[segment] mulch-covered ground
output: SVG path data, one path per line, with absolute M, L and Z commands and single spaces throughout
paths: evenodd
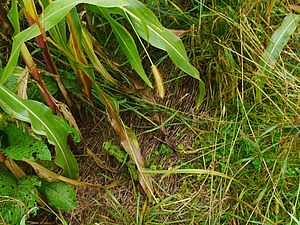
M 192 78 L 183 76 L 177 84 L 166 86 L 166 95 L 164 99 L 157 97 L 153 97 L 156 105 L 151 107 L 158 108 L 164 108 L 170 112 L 178 110 L 178 116 L 170 120 L 166 125 L 152 132 L 146 133 L 142 133 L 148 129 L 142 128 L 153 126 L 150 122 L 133 112 L 125 112 L 121 114 L 124 123 L 132 129 L 137 136 L 142 153 L 146 166 L 150 167 L 151 165 L 160 170 L 165 170 L 178 167 L 184 162 L 188 162 L 194 158 L 196 154 L 188 154 L 183 152 L 183 149 L 187 151 L 193 150 L 197 127 L 200 127 L 195 121 L 210 121 L 209 113 L 202 109 L 196 110 L 196 102 L 198 93 L 197 82 Z M 109 188 L 110 191 L 126 211 L 134 218 L 137 211 L 137 201 L 136 196 L 140 193 L 139 210 L 143 208 L 146 212 L 156 205 L 148 200 L 137 181 L 132 180 L 130 176 L 125 177 L 123 171 L 127 169 L 121 165 L 116 159 L 108 155 L 102 153 L 102 146 L 103 142 L 108 141 L 116 145 L 120 145 L 116 134 L 108 121 L 104 119 L 100 121 L 95 119 L 97 117 L 102 119 L 103 115 L 96 115 L 82 115 L 86 119 L 80 122 L 79 125 L 87 145 L 93 153 L 97 155 L 101 160 L 101 165 L 99 166 L 92 157 L 84 152 L 83 148 L 79 148 L 77 156 L 80 172 L 80 180 L 86 182 L 104 185 L 117 184 Z M 106 209 L 114 211 L 113 207 L 117 208 L 121 214 L 124 214 L 118 205 L 114 202 L 106 191 L 100 188 L 78 187 L 74 187 L 78 201 L 78 208 L 68 212 L 63 212 L 63 216 L 68 224 L 86 224 L 95 223 L 103 220 L 112 222 L 117 224 L 122 223 L 111 216 Z M 182 201 L 186 204 L 176 204 L 171 203 L 162 207 L 157 208 L 157 211 L 175 211 L 182 207 L 189 207 L 189 202 L 188 198 L 194 195 L 198 195 L 198 206 L 204 209 L 203 217 L 209 205 L 209 193 L 202 184 L 193 190 L 194 183 L 199 181 L 190 179 L 189 188 L 182 189 L 183 183 L 188 175 L 171 174 L 166 176 L 160 174 L 152 176 L 155 182 L 155 195 L 161 201 L 169 196 L 176 195 L 170 202 L 175 201 Z M 156 123 L 160 124 L 167 120 L 172 114 L 164 112 L 153 113 L 143 112 L 152 120 Z M 47 223 L 61 223 L 52 213 L 47 213 L 41 212 L 38 217 L 40 222 Z M 157 218 L 171 221 L 183 219 L 189 216 L 188 214 L 181 215 L 177 213 L 168 213 L 166 216 L 160 215 Z M 168 155 L 159 153 L 162 144 L 168 147 L 170 151 Z M 155 157 L 155 165 L 147 162 Z M 197 162 L 191 162 L 190 165 Z

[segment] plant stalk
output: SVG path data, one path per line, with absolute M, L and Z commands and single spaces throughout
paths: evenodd
M 50 94 L 41 76 L 38 71 L 32 58 L 24 42 L 21 47 L 21 53 L 22 57 L 30 71 L 32 78 L 37 84 L 37 85 L 46 101 L 48 105 L 51 109 L 54 115 L 55 113 L 56 115 L 56 106 L 52 99 Z
M 24 42 L 21 47 L 21 55 L 27 66 L 30 69 L 30 73 L 33 79 L 37 84 L 40 90 L 48 105 L 51 109 L 54 114 L 56 114 L 56 106 L 52 99 L 50 94 L 37 69 L 29 52 Z M 7 16 L 7 12 L 3 6 L 3 4 L 2 0 L 0 0 L 0 21 L 6 29 L 7 29 L 11 30 L 12 26 Z
M 67 105 L 71 108 L 73 104 L 68 94 L 66 89 L 63 84 L 59 73 L 57 68 L 51 55 L 49 49 L 46 39 L 46 35 L 43 28 L 40 23 L 39 21 L 35 21 L 24 7 L 24 13 L 29 25 L 34 25 L 32 24 L 37 23 L 38 27 L 40 28 L 41 34 L 36 37 L 36 40 L 40 48 L 41 48 L 43 57 L 51 73 L 57 75 L 54 78 L 60 90 L 66 101 Z
M 69 22 L 71 37 L 73 44 L 75 56 L 78 61 L 84 65 L 87 65 L 86 59 L 84 57 L 82 52 L 81 51 L 80 44 L 77 36 L 75 30 L 74 26 L 74 22 L 69 12 L 67 15 L 67 18 Z M 89 75 L 87 74 L 82 70 L 78 70 L 77 72 L 76 70 L 76 77 L 78 81 L 81 85 L 83 89 L 84 92 L 89 100 L 91 100 L 91 90 L 93 82 Z

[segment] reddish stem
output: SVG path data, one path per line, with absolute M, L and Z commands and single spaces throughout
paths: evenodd
M 54 115 L 55 113 L 56 115 L 56 106 L 52 99 L 52 98 L 43 80 L 42 80 L 40 75 L 36 67 L 34 67 L 30 69 L 30 70 L 32 77 L 36 82 L 38 87 L 39 88 L 41 93 L 46 101 L 48 105 L 51 109 Z
M 65 99 L 68 106 L 71 107 L 72 107 L 72 102 L 69 97 L 65 88 L 63 84 L 57 68 L 54 63 L 54 61 L 50 53 L 47 42 L 46 41 L 46 35 L 43 29 L 40 24 L 41 23 L 36 23 L 38 24 L 42 34 L 37 36 L 36 39 L 37 42 L 39 46 L 42 50 L 42 54 L 45 61 L 51 73 L 57 75 L 54 79 L 55 79 L 57 83 L 59 88 Z M 28 10 L 24 9 L 24 13 L 29 25 L 33 25 L 36 22 L 27 11 Z
M 30 70 L 30 73 L 32 77 L 36 82 L 49 107 L 50 107 L 54 115 L 55 113 L 56 115 L 56 106 L 52 99 L 50 94 L 42 78 L 37 69 L 29 52 L 25 44 L 23 43 L 21 47 L 21 53 L 22 57 L 25 62 L 27 66 Z
M 0 150 L 0 162 L 4 162 L 6 160 L 6 156 L 4 154 L 3 156 L 3 152 L 2 154 Z
M 30 72 L 32 76 L 32 78 L 36 81 L 38 86 L 48 105 L 51 109 L 54 114 L 56 113 L 56 106 L 52 99 L 50 94 L 38 71 L 37 71 L 36 67 L 28 50 L 25 44 L 24 43 L 21 47 L 21 53 L 22 57 L 26 64 L 29 69 L 30 67 Z M 7 17 L 7 13 L 4 7 L 3 6 L 2 0 L 0 0 L 0 20 L 5 28 L 10 28 L 10 30 L 12 26 L 10 22 Z

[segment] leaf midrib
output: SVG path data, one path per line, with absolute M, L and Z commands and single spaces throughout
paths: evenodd
M 172 44 L 162 36 L 154 30 L 151 26 L 147 24 L 147 27 L 160 37 L 160 38 L 170 46 L 171 46 L 174 51 L 186 61 L 186 59 Z M 141 23 L 141 20 L 136 16 L 128 10 L 126 8 L 122 7 L 119 7 L 125 11 Z
M 285 35 L 285 34 L 287 30 L 297 19 L 298 18 L 293 18 L 293 20 L 288 24 L 277 40 L 274 44 L 274 46 L 268 55 L 267 61 L 265 65 L 264 67 L 265 69 L 265 66 L 266 66 L 268 61 L 271 59 L 272 55 L 275 50 L 276 48 L 277 50 L 277 46 L 283 35 Z
M 59 148 L 62 155 L 65 160 L 65 162 L 68 162 L 65 154 L 64 153 L 63 149 L 56 137 L 53 133 L 43 121 L 32 111 L 25 105 L 21 102 L 13 95 L 5 89 L 4 89 L 2 85 L 0 85 L 0 88 L 12 98 L 20 104 L 29 112 L 36 118 L 37 118 L 44 127 L 50 133 L 56 144 Z M 69 167 L 68 163 L 66 163 L 67 169 L 69 173 L 70 175 L 71 173 L 71 171 Z M 45 135 L 45 134 L 36 130 L 34 130 L 38 133 Z M 29 120 L 25 120 L 29 122 L 31 122 L 30 118 Z M 33 129 L 35 128 L 33 127 L 32 127 Z M 46 134 L 47 136 L 47 133 Z

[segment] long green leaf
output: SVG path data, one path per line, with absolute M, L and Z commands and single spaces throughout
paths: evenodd
M 69 148 L 66 141 L 69 133 L 71 132 L 71 128 L 67 123 L 57 116 L 53 115 L 50 109 L 46 106 L 39 102 L 31 100 L 27 100 L 21 99 L 6 88 L 0 83 L 0 105 L 6 113 L 11 113 L 18 119 L 27 122 L 31 123 L 32 128 L 34 132 L 38 134 L 47 136 L 49 143 L 55 145 L 56 155 L 55 159 L 55 163 L 59 166 L 63 168 L 63 174 L 69 178 L 76 179 L 78 174 L 78 166 L 75 158 Z
M 15 35 L 20 32 L 19 16 L 18 13 L 17 1 L 15 0 L 13 0 L 12 3 L 11 9 L 7 16 L 8 16 L 8 17 L 11 22 L 14 29 L 14 35 Z
M 262 56 L 262 60 L 260 64 L 261 66 L 261 72 L 265 73 L 267 72 L 274 66 L 278 59 L 284 47 L 287 43 L 289 41 L 290 37 L 294 32 L 300 20 L 300 15 L 291 13 L 290 14 L 286 16 L 281 25 L 275 32 L 272 36 L 268 46 L 266 50 L 264 52 Z
M 129 61 L 133 67 L 143 80 L 152 88 L 152 85 L 145 72 L 142 65 L 138 50 L 137 49 L 136 45 L 132 37 L 127 30 L 110 16 L 106 9 L 102 9 L 98 8 L 109 22 L 121 48 Z
M 156 47 L 167 51 L 170 57 L 175 64 L 181 69 L 185 72 L 199 80 L 199 71 L 194 67 L 190 64 L 184 46 L 182 42 L 179 38 L 163 27 L 156 17 L 153 12 L 140 2 L 136 0 L 127 0 L 130 2 L 130 6 L 120 7 L 130 17 L 136 29 L 139 34 L 143 39 L 147 40 L 148 38 L 141 20 L 140 20 L 139 16 L 136 15 L 135 10 L 138 10 L 143 17 L 145 22 L 147 25 L 149 32 L 149 42 Z
M 294 32 L 300 20 L 300 15 L 299 15 L 291 13 L 290 14 L 286 16 L 281 25 L 275 32 L 272 36 L 268 46 L 264 52 L 263 53 L 261 58 L 260 67 L 258 70 L 261 74 L 266 74 L 266 76 L 275 65 L 284 47 L 287 43 L 289 41 L 290 37 Z M 260 102 L 262 102 L 262 93 L 260 89 L 264 89 L 263 88 L 265 84 L 265 79 L 266 78 L 262 77 L 259 82 L 259 88 L 256 89 L 257 94 L 256 99 Z
M 48 5 L 44 12 L 44 17 L 40 19 L 44 24 L 45 31 L 49 30 L 65 17 L 68 12 L 77 5 L 81 3 L 85 3 L 99 6 L 104 7 L 119 7 L 129 5 L 128 0 L 68 0 L 56 0 Z M 16 35 L 14 38 L 13 44 L 10 57 L 2 76 L 0 79 L 0 84 L 3 84 L 5 81 L 13 71 L 17 63 L 20 51 L 21 46 L 24 42 L 33 38 L 41 34 L 40 30 L 36 24 L 35 24 L 30 27 Z

